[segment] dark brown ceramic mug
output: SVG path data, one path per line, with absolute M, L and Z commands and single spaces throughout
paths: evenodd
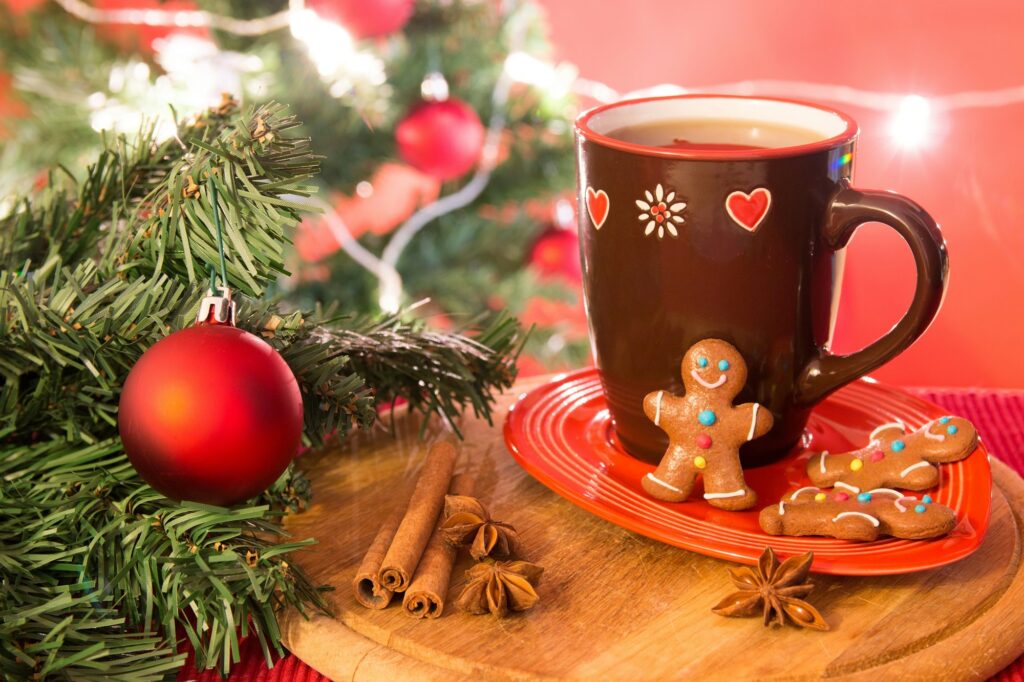
M 873 370 L 907 348 L 924 332 L 941 306 L 948 270 L 945 242 L 934 220 L 916 203 L 895 193 L 852 189 L 849 184 L 858 126 L 847 115 L 814 104 L 765 98 L 687 95 L 624 101 L 591 109 L 576 120 L 580 231 L 586 305 L 594 354 L 619 440 L 631 454 L 656 463 L 665 450 L 666 438 L 642 413 L 642 396 L 659 388 L 681 393 L 680 361 L 687 348 L 702 338 L 723 338 L 738 348 L 750 368 L 747 383 L 737 402 L 755 401 L 771 409 L 776 423 L 770 434 L 743 447 L 743 465 L 754 466 L 778 459 L 799 440 L 811 408 L 831 392 Z M 848 356 L 828 352 L 837 312 L 845 247 L 858 225 L 871 221 L 889 224 L 909 243 L 919 277 L 911 307 L 893 329 L 869 346 Z M 752 148 L 712 143 L 681 148 L 641 145 L 616 134 L 640 126 L 678 125 L 684 135 L 689 122 L 707 127 L 708 122 L 750 127 L 755 138 L 759 127 L 792 126 L 807 135 L 799 145 Z

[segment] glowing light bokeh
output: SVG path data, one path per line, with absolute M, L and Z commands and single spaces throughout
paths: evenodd
M 899 146 L 905 148 L 920 148 L 930 136 L 932 131 L 932 107 L 928 100 L 919 95 L 911 94 L 904 97 L 900 103 L 889 124 L 889 133 L 895 143 Z

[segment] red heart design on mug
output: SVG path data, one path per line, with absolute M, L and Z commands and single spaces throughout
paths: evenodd
M 599 230 L 602 226 L 607 218 L 609 210 L 610 202 L 608 195 L 604 190 L 595 191 L 592 187 L 587 187 L 587 209 L 595 228 Z
M 741 191 L 735 191 L 729 194 L 726 200 L 726 209 L 731 218 L 739 225 L 750 232 L 754 232 L 763 220 L 767 213 L 771 203 L 771 193 L 764 187 L 755 189 L 748 194 Z

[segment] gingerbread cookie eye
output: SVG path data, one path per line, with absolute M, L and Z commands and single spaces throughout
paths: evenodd
M 698 367 L 702 369 L 707 367 L 709 365 L 709 361 L 707 357 L 701 356 L 697 362 Z
M 727 371 L 730 367 L 729 360 L 723 359 L 718 362 L 718 369 L 723 372 Z

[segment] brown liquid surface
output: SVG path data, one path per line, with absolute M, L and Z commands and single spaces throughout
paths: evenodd
M 798 127 L 754 121 L 722 119 L 676 119 L 621 127 L 608 133 L 609 137 L 640 145 L 673 149 L 701 151 L 747 150 L 790 147 L 807 144 L 821 140 L 822 136 L 814 131 Z

